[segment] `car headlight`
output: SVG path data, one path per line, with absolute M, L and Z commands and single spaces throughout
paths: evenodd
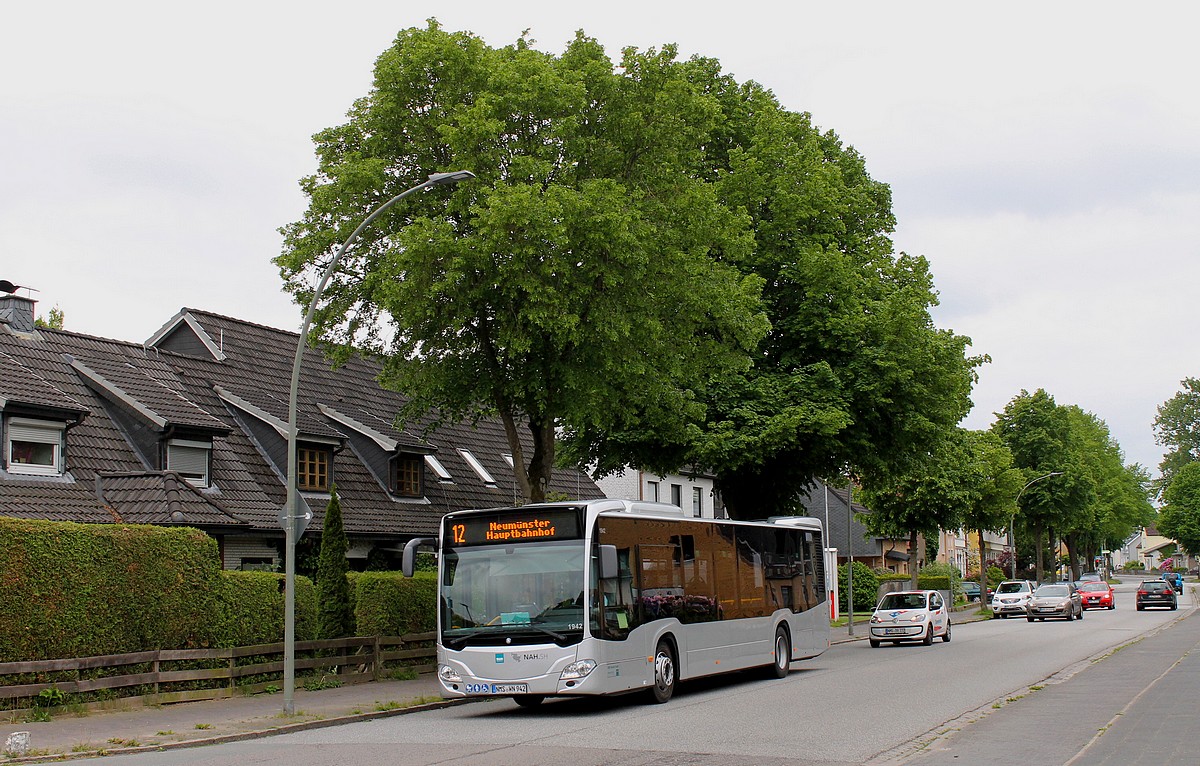
M 596 668 L 597 664 L 595 660 L 588 659 L 578 660 L 567 665 L 563 670 L 560 676 L 560 680 L 578 679 L 586 677 Z
M 927 616 L 924 612 L 915 614 L 908 619 L 911 621 L 917 623 L 923 622 L 926 620 Z
M 438 674 L 441 680 L 447 683 L 462 683 L 462 679 L 458 672 L 451 667 L 446 665 L 441 665 L 438 670 Z

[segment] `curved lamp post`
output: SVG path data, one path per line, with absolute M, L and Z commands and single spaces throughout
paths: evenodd
M 318 302 L 334 271 L 353 241 L 380 215 L 400 200 L 414 193 L 439 185 L 451 185 L 474 177 L 473 173 L 464 170 L 431 174 L 426 181 L 389 199 L 370 213 L 345 241 L 326 268 L 310 299 L 300 330 L 292 370 L 289 397 L 288 424 L 288 456 L 286 512 L 283 517 L 285 537 L 285 605 L 284 670 L 284 713 L 294 715 L 295 648 L 295 548 L 297 537 L 298 512 L 297 457 L 297 398 L 302 359 L 308 333 Z
M 1019 510 L 1019 505 L 1010 518 L 1009 540 L 1012 551 L 1011 572 L 1011 579 L 1015 579 L 1016 569 L 1015 537 L 1013 528 L 1016 510 Z M 1020 497 L 1030 486 L 1037 482 L 1050 477 L 1055 476 L 1063 475 L 1063 472 L 1054 471 L 1043 475 L 1033 479 L 1026 483 L 1018 493 L 1014 501 L 1015 505 L 1019 504 Z

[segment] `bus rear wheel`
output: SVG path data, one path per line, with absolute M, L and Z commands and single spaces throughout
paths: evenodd
M 776 678 L 784 678 L 789 674 L 790 666 L 791 644 L 787 629 L 780 625 L 776 630 L 774 644 L 774 661 L 770 668 L 771 675 Z
M 655 652 L 654 663 L 654 683 L 651 690 L 654 702 L 660 704 L 665 703 L 672 698 L 677 680 L 677 673 L 674 652 L 669 642 L 664 639 L 659 641 Z

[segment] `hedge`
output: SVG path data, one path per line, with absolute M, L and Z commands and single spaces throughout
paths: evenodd
M 220 647 L 245 646 L 277 642 L 283 640 L 285 612 L 284 575 L 268 572 L 240 571 L 222 571 L 217 590 L 211 634 L 212 645 Z M 317 599 L 315 585 L 307 577 L 295 576 L 295 615 L 296 639 L 302 641 L 317 638 Z
M 357 626 L 360 635 L 399 635 L 432 631 L 436 629 L 436 572 L 418 572 L 410 579 L 400 573 L 371 571 L 357 574 L 354 578 L 355 606 Z
M 0 661 L 20 661 L 126 653 L 151 648 L 191 648 L 207 644 L 220 569 L 216 541 L 196 529 L 131 525 L 91 525 L 0 517 L 0 624 Z

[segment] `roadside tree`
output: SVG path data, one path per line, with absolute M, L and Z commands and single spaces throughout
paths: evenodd
M 1160 496 L 1177 472 L 1185 466 L 1200 459 L 1200 379 L 1189 377 L 1181 381 L 1181 390 L 1159 407 L 1153 425 L 1156 443 L 1169 448 L 1159 466 L 1161 476 L 1155 486 Z
M 1158 514 L 1157 527 L 1161 533 L 1175 540 L 1189 553 L 1193 555 L 1200 553 L 1200 462 L 1191 462 L 1179 468 L 1164 493 L 1165 505 Z

